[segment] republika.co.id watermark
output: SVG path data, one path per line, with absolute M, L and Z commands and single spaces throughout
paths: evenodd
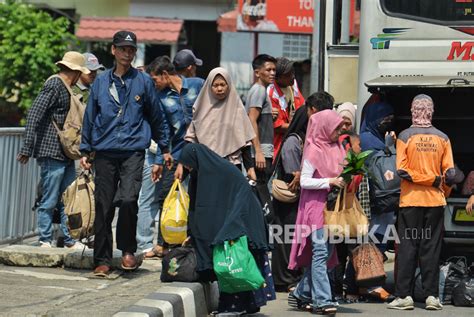
M 400 239 L 412 240 L 425 239 L 431 239 L 431 228 L 426 228 L 422 229 L 416 228 L 407 228 L 402 232 L 398 232 L 394 224 L 385 226 L 385 230 L 378 230 L 383 227 L 379 225 L 373 225 L 369 227 L 361 225 L 355 231 L 353 227 L 351 232 L 357 232 L 357 235 L 350 234 L 351 230 L 351 226 L 326 225 L 322 228 L 324 231 L 323 237 L 318 239 L 321 242 L 328 242 L 332 244 L 344 243 L 351 244 L 358 244 L 370 242 L 377 244 L 385 244 L 390 241 L 395 241 L 396 244 L 400 243 Z M 315 226 L 303 225 L 270 225 L 269 229 L 270 233 L 270 243 L 285 244 L 290 244 L 294 242 L 301 243 L 303 239 L 310 237 L 313 232 L 320 228 Z

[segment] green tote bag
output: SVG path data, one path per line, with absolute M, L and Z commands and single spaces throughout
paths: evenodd
M 222 244 L 214 246 L 213 251 L 213 264 L 215 273 L 217 277 L 220 291 L 227 293 L 233 293 L 256 290 L 262 287 L 265 281 L 257 265 L 253 256 L 249 250 L 248 245 L 247 236 L 243 236 L 233 241 L 226 241 Z

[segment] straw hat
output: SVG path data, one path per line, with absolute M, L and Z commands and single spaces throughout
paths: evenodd
M 56 65 L 62 65 L 72 70 L 80 71 L 85 74 L 89 74 L 90 70 L 85 67 L 85 62 L 86 62 L 85 58 L 81 53 L 73 51 L 69 51 L 64 54 L 64 55 L 61 61 L 56 62 Z

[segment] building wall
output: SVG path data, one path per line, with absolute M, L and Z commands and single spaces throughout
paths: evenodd
M 65 0 L 26 0 L 26 2 L 37 5 L 42 5 L 46 4 L 52 7 L 60 9 L 75 9 L 77 14 L 81 16 L 115 17 L 120 17 L 129 16 L 130 2 L 131 0 Z
M 233 9 L 235 5 L 234 1 L 228 0 L 162 0 L 158 1 L 154 0 L 130 0 L 130 16 L 141 16 L 169 18 L 188 20 L 209 21 L 216 21 L 220 14 L 224 13 Z
M 307 58 L 297 59 L 285 55 L 284 49 L 285 35 L 283 34 L 259 33 L 256 41 L 257 34 L 250 32 L 222 32 L 221 59 L 221 66 L 229 70 L 233 78 L 240 93 L 244 93 L 250 88 L 253 83 L 253 71 L 251 65 L 255 52 L 258 54 L 268 54 L 275 57 L 285 56 L 291 59 L 300 61 Z M 255 51 L 255 45 L 259 46 Z
M 254 53 L 253 33 L 233 32 L 223 32 L 221 35 L 221 58 L 220 65 L 228 70 L 233 80 L 237 90 L 241 94 L 245 93 L 250 87 L 253 81 L 253 72 L 251 67 L 251 63 Z
M 267 54 L 272 56 L 277 57 L 283 56 L 283 43 L 284 35 L 280 34 L 260 33 L 258 36 L 258 54 Z

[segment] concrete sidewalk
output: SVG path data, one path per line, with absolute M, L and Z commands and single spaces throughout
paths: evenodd
M 93 265 L 93 250 L 88 250 L 84 252 L 65 248 L 41 248 L 37 246 L 37 238 L 26 239 L 22 244 L 0 245 L 0 312 L 0 316 L 143 316 L 152 316 L 197 317 L 206 316 L 215 304 L 216 296 L 209 287 L 204 287 L 198 283 L 160 283 L 161 266 L 161 259 L 145 260 L 135 272 L 125 273 L 120 270 L 121 252 L 114 249 L 114 273 L 110 279 L 97 279 L 92 275 Z
M 20 267 L 0 265 L 0 309 L 0 316 L 111 316 L 123 308 L 132 305 L 160 288 L 161 284 L 160 279 L 161 261 L 145 261 L 143 265 L 135 272 L 122 275 L 113 280 L 97 279 L 91 278 L 91 270 L 84 270 L 61 268 Z
M 92 276 L 91 270 L 70 268 L 85 263 L 92 263 L 92 251 L 87 251 L 81 262 L 81 252 L 59 249 L 47 249 L 18 245 L 0 248 L 0 262 L 12 264 L 16 263 L 28 265 L 53 265 L 49 267 L 0 265 L 0 316 L 153 316 L 196 317 L 205 316 L 212 310 L 210 298 L 217 298 L 215 294 L 210 294 L 210 288 L 197 283 L 160 283 L 161 260 L 146 260 L 137 271 L 128 274 L 116 269 L 111 279 L 98 279 Z M 119 264 L 120 254 L 114 261 Z

